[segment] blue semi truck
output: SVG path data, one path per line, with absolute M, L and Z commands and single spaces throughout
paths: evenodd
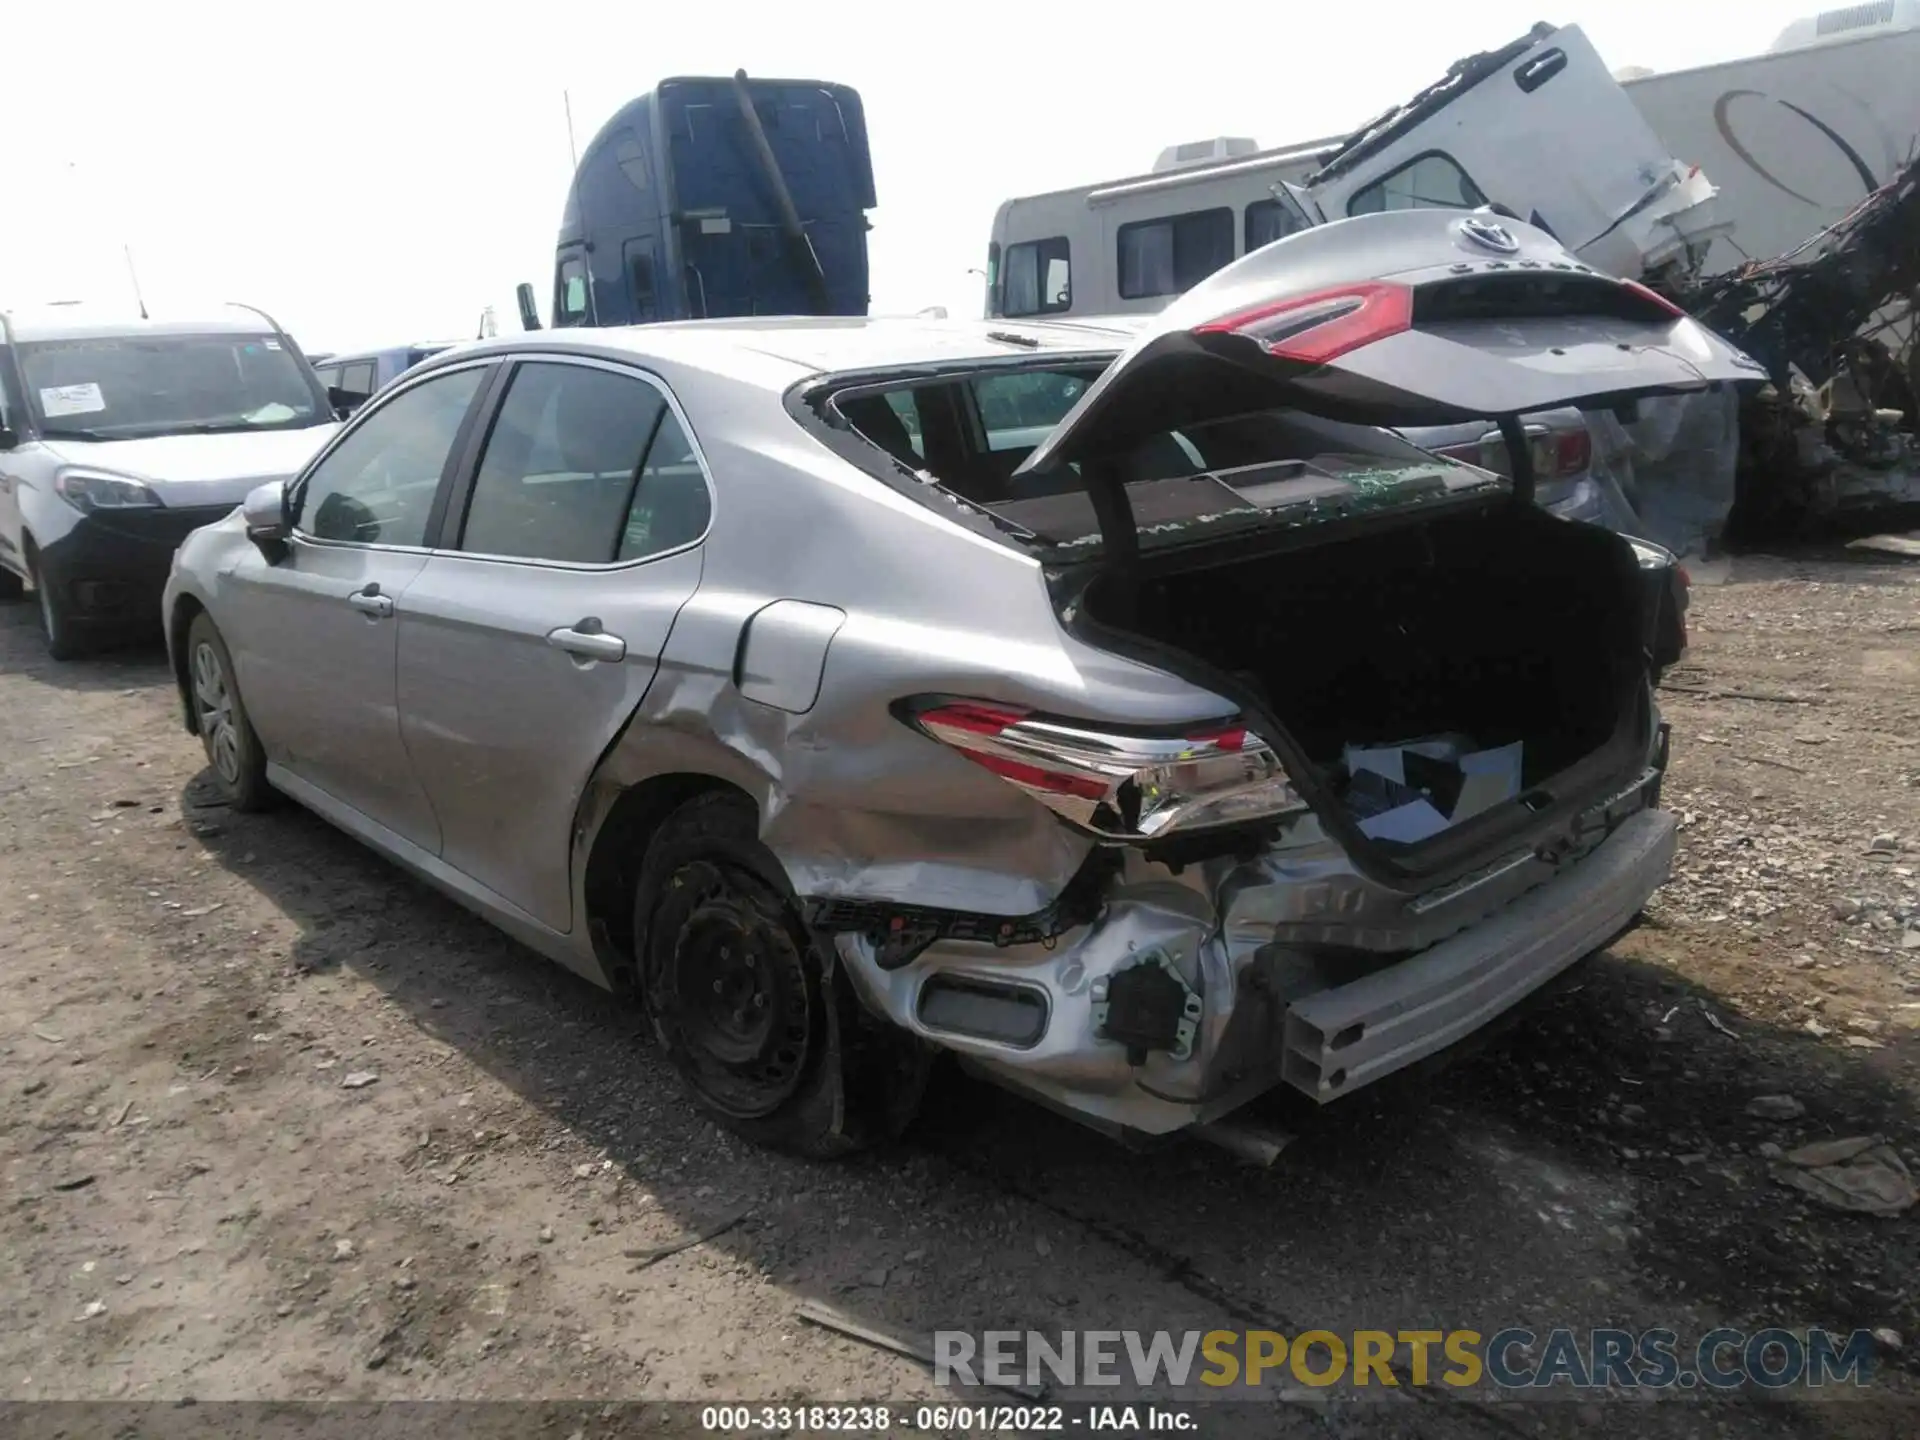
M 849 86 L 819 81 L 751 79 L 742 71 L 731 77 L 672 77 L 626 105 L 607 122 L 580 157 L 568 195 L 557 246 L 551 303 L 553 327 L 625 325 L 657 321 L 778 314 L 865 315 L 868 308 L 867 212 L 877 204 L 861 97 Z M 517 294 L 523 326 L 540 328 L 533 286 L 521 284 Z

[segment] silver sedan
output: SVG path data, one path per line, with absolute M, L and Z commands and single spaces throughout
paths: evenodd
M 1649 293 L 1586 270 L 1544 234 L 1515 224 L 1502 251 L 1440 211 L 1371 216 L 1306 232 L 1224 269 L 1140 331 L 1072 323 L 771 319 L 525 335 L 442 352 L 383 392 L 289 485 L 270 485 L 181 545 L 163 603 L 186 722 L 237 807 L 294 798 L 593 983 L 642 996 L 664 1050 L 699 1105 L 748 1137 L 830 1155 L 899 1127 L 938 1051 L 1115 1134 L 1146 1137 L 1213 1123 L 1275 1084 L 1332 1101 L 1466 1036 L 1627 926 L 1670 869 L 1676 824 L 1657 804 L 1667 745 L 1652 689 L 1672 557 L 1533 505 L 1522 414 L 1758 378 L 1751 362 Z M 1490 416 L 1515 440 L 1512 477 L 1434 457 L 1379 427 L 1456 424 Z

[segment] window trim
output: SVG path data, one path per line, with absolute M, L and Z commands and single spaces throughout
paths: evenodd
M 1184 288 L 1178 286 L 1179 268 L 1177 246 L 1170 245 L 1175 288 L 1171 290 L 1129 293 L 1124 289 L 1125 266 L 1123 256 L 1125 241 L 1130 232 L 1163 224 L 1170 227 L 1170 239 L 1176 235 L 1178 222 L 1217 215 L 1226 217 L 1226 232 L 1230 254 L 1226 263 L 1231 264 L 1238 256 L 1237 216 L 1231 203 L 1190 211 L 1149 217 L 1121 224 L 1114 232 L 1114 291 L 1122 301 L 1155 299 L 1164 296 L 1180 296 L 1209 277 L 1203 275 Z
M 1481 204 L 1488 204 L 1488 198 L 1482 188 L 1460 161 L 1449 152 L 1438 148 L 1430 148 L 1419 152 L 1349 195 L 1345 207 L 1345 214 L 1349 219 L 1360 213 L 1388 213 L 1384 211 L 1357 212 L 1352 208 L 1359 197 L 1377 189 L 1382 190 L 1394 178 L 1426 160 L 1437 158 L 1446 161 L 1482 198 Z M 1426 206 L 1415 206 L 1411 209 L 1470 210 L 1478 207 Z
M 470 401 L 452 442 L 428 514 L 422 545 L 398 545 L 375 541 L 349 541 L 316 536 L 294 524 L 290 524 L 290 539 L 300 544 L 397 553 L 431 554 L 443 523 L 450 482 L 457 480 L 457 465 L 463 462 L 471 428 L 498 382 L 498 358 L 489 356 L 465 360 L 418 374 L 409 371 L 357 412 L 286 486 L 286 502 L 289 515 L 297 511 L 314 472 L 356 431 L 405 393 L 436 378 L 467 369 L 491 368 L 495 373 L 483 377 Z
M 548 352 L 516 352 L 503 357 L 493 384 L 485 389 L 483 412 L 462 445 L 456 444 L 460 461 L 443 514 L 437 517 L 436 543 L 429 548 L 435 556 L 560 571 L 596 573 L 627 570 L 689 551 L 703 545 L 712 533 L 719 506 L 719 496 L 704 449 L 682 405 L 663 377 L 638 365 L 590 356 Z M 513 375 L 527 364 L 561 364 L 603 370 L 652 385 L 680 427 L 698 467 L 708 500 L 707 522 L 697 539 L 630 559 L 605 562 L 564 561 L 462 550 L 457 543 L 468 513 L 485 449 L 510 389 Z
M 1009 243 L 1002 249 L 996 244 L 990 247 L 998 253 L 990 258 L 990 266 L 998 265 L 998 286 L 999 314 L 1001 318 L 1020 319 L 1066 314 L 1072 312 L 1074 282 L 1072 273 L 1071 238 L 1063 233 Z M 1036 267 L 1036 293 L 1039 298 L 1038 308 L 1030 311 L 1012 312 L 1006 309 L 1006 285 L 1013 251 L 1028 247 L 1035 251 Z M 1062 249 L 1062 256 L 1068 271 L 1066 300 L 1057 304 L 1046 301 L 1045 267 L 1049 260 L 1044 249 L 1057 243 Z

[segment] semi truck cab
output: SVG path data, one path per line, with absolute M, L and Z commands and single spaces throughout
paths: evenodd
M 823 81 L 751 79 L 739 71 L 733 77 L 675 77 L 628 103 L 605 124 L 581 156 L 568 194 L 557 244 L 550 313 L 554 327 L 611 326 L 671 320 L 782 314 L 865 315 L 868 307 L 867 213 L 876 203 L 865 118 L 859 94 L 848 86 Z M 521 321 L 529 329 L 540 327 L 531 285 L 520 286 Z

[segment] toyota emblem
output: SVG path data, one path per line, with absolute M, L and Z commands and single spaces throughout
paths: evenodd
M 1459 227 L 1460 232 L 1466 239 L 1487 250 L 1502 254 L 1516 254 L 1520 247 L 1518 240 L 1504 227 L 1489 220 L 1474 217 L 1463 220 Z

